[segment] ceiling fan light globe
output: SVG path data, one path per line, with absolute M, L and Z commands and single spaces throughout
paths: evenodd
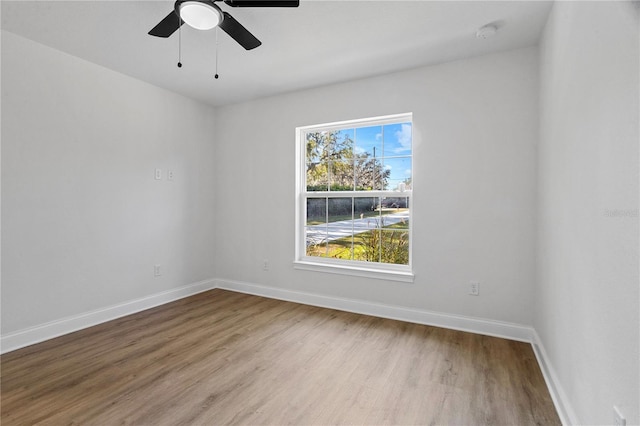
M 222 15 L 219 9 L 210 4 L 195 0 L 182 2 L 179 7 L 180 17 L 185 23 L 194 28 L 200 30 L 208 30 L 214 28 L 219 25 L 222 20 Z

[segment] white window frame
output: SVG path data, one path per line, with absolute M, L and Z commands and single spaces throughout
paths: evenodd
M 353 128 L 409 122 L 413 123 L 412 113 L 385 116 L 298 127 L 296 129 L 296 173 L 295 232 L 295 253 L 294 268 L 298 269 L 405 282 L 413 282 L 414 278 L 412 267 L 413 237 L 412 233 L 413 227 L 412 219 L 414 202 L 412 190 L 398 191 L 385 190 L 363 191 L 306 191 L 306 134 L 315 131 L 332 131 Z M 306 210 L 308 197 L 327 197 L 336 198 L 397 196 L 399 194 L 410 197 L 409 220 L 409 264 L 405 265 L 326 258 L 306 255 Z M 413 146 L 412 149 L 412 177 L 415 164 L 413 160 Z

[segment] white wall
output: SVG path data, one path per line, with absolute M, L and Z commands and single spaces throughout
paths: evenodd
M 204 105 L 3 31 L 2 36 L 2 335 L 37 325 L 154 294 L 213 277 L 212 257 L 214 210 L 213 184 L 214 130 L 214 111 Z M 175 181 L 154 180 L 154 168 L 175 170 Z M 154 264 L 162 264 L 163 276 L 154 279 Z
M 217 109 L 216 199 L 224 207 L 218 211 L 216 227 L 216 273 L 219 278 L 318 294 L 530 325 L 532 321 L 535 225 L 534 216 L 537 125 L 537 48 L 528 48 L 283 95 Z M 411 284 L 342 276 L 294 269 L 294 228 L 295 128 L 299 126 L 413 111 L 414 117 L 414 260 L 415 282 Z M 467 294 L 469 280 L 481 280 L 481 296 L 474 297 Z M 270 260 L 270 271 L 262 271 L 262 259 Z
M 638 16 L 631 3 L 605 2 L 557 2 L 552 11 L 541 43 L 541 129 L 539 153 L 539 221 L 538 268 L 534 324 L 566 400 L 573 421 L 583 424 L 613 424 L 613 405 L 619 405 L 629 424 L 639 424 L 640 376 L 639 332 L 638 169 L 639 67 Z

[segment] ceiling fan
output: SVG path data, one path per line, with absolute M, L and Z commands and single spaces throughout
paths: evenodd
M 149 35 L 166 38 L 170 36 L 185 23 L 198 30 L 208 30 L 218 26 L 248 51 L 261 45 L 260 41 L 228 13 L 214 3 L 222 1 L 230 7 L 299 7 L 299 0 L 177 0 L 172 11 L 150 31 Z

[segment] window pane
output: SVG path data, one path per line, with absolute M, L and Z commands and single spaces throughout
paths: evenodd
M 385 230 L 387 229 L 381 231 L 381 262 L 385 263 L 402 264 L 409 265 L 409 232 L 402 230 Z
M 327 251 L 327 226 L 326 222 L 327 212 L 327 198 L 307 198 L 306 219 L 305 237 L 306 245 L 306 256 L 325 256 Z
M 355 159 L 354 170 L 356 190 L 366 191 L 371 190 L 379 190 L 383 189 L 384 181 L 382 172 L 383 168 L 382 163 L 380 159 L 366 156 L 360 156 Z
M 350 157 L 353 152 L 355 129 L 343 129 L 343 130 L 328 132 L 324 132 L 325 142 L 328 145 L 331 159 L 338 159 Z
M 353 198 L 328 198 L 328 222 L 327 227 L 328 233 L 327 237 L 329 244 L 328 250 L 329 252 L 329 257 L 344 259 L 352 259 L 353 229 Z
M 384 172 L 386 177 L 385 184 L 386 186 L 382 189 L 394 191 L 398 191 L 411 189 L 412 163 L 411 157 L 397 157 L 393 158 L 384 158 Z
M 306 216 L 306 224 L 311 225 L 326 224 L 327 206 L 327 201 L 324 197 L 322 198 L 307 198 Z
M 328 198 L 328 222 L 332 222 L 344 220 L 352 220 L 353 199 L 349 197 L 343 198 L 339 198 Z
M 354 199 L 354 217 L 357 219 L 362 219 L 375 218 L 380 215 L 379 205 L 380 203 L 380 197 L 358 197 Z
M 382 228 L 405 229 L 409 229 L 409 197 L 383 197 L 381 204 Z
M 357 128 L 355 132 L 355 144 L 354 153 L 359 156 L 361 155 L 373 158 L 381 157 L 383 155 L 382 148 L 382 144 L 383 130 L 382 126 L 373 126 L 367 127 Z
M 354 188 L 354 175 L 353 162 L 346 160 L 330 161 L 330 191 L 352 191 Z
M 353 169 L 354 129 L 343 129 L 345 130 L 310 132 L 305 134 L 306 138 L 305 164 L 306 168 L 306 185 L 307 191 L 328 191 L 330 186 L 335 186 L 335 190 L 353 190 Z
M 356 204 L 357 209 L 355 209 L 357 219 L 354 224 L 354 233 L 357 234 L 365 233 L 369 231 L 380 227 L 381 219 L 380 198 L 376 197 L 370 198 L 356 198 Z
M 322 164 L 318 162 L 313 163 L 307 163 L 306 170 L 306 185 L 307 191 L 327 191 L 329 182 L 328 175 L 328 168 L 326 164 Z
M 355 132 L 354 163 L 355 185 L 357 190 L 378 190 L 382 189 L 381 176 L 381 166 L 380 159 L 382 156 L 382 130 L 382 126 L 372 126 L 368 127 L 357 128 Z
M 328 154 L 326 150 L 326 145 L 324 142 L 324 137 L 323 132 L 310 132 L 305 134 L 306 146 L 306 152 L 305 156 L 306 160 L 306 163 L 310 163 L 321 162 L 321 159 L 326 159 Z
M 320 225 L 308 226 L 305 231 L 306 249 L 306 255 L 309 256 L 327 257 L 327 233 L 326 224 L 322 224 Z
M 383 130 L 384 144 L 383 157 L 410 155 L 412 154 L 412 124 L 407 122 L 408 123 L 401 123 L 385 125 Z
M 327 137 L 327 143 L 330 147 L 330 155 L 329 159 L 330 169 L 330 190 L 337 191 L 352 191 L 354 186 L 353 171 L 353 155 L 354 139 L 355 129 L 344 129 L 336 132 L 328 132 Z
M 354 260 L 370 262 L 379 262 L 380 256 L 380 229 L 375 226 L 375 224 L 372 226 L 368 226 L 366 231 L 358 233 L 354 238 Z
M 374 259 L 378 250 L 370 245 L 375 243 L 375 239 L 371 232 L 376 232 L 379 227 L 381 218 L 380 197 L 358 197 L 354 199 L 354 247 L 353 251 L 354 255 L 354 260 L 367 261 L 377 261 L 372 259 Z

